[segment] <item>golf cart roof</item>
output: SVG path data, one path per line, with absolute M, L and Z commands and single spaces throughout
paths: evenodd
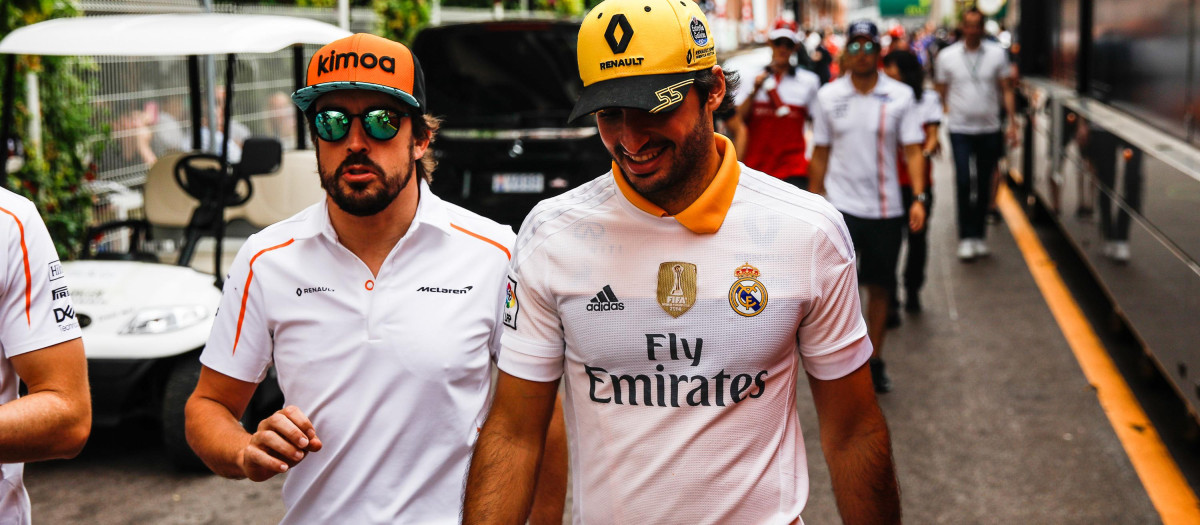
M 347 31 L 320 21 L 289 16 L 200 13 L 187 14 L 121 15 L 54 19 L 16 29 L 0 42 L 0 53 L 34 55 L 92 56 L 99 55 L 140 56 L 170 56 L 245 53 L 271 53 L 296 44 L 324 44 L 352 34 Z

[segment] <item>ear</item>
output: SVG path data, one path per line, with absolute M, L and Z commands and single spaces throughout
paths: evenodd
M 432 133 L 428 133 L 423 137 L 413 137 L 412 142 L 412 152 L 414 161 L 422 158 L 429 147 L 431 142 L 431 137 Z M 425 118 L 424 115 L 418 115 L 411 118 Z M 412 126 L 411 119 L 409 119 L 410 132 L 412 132 Z
M 722 68 L 719 66 L 713 66 L 712 71 L 716 79 L 716 81 L 705 102 L 706 109 L 710 112 L 714 111 L 719 108 L 726 94 L 726 79 Z

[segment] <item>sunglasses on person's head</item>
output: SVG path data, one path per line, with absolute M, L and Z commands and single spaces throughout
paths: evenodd
M 874 53 L 878 46 L 873 42 L 853 42 L 847 46 L 847 53 L 851 55 L 868 54 Z
M 332 108 L 317 112 L 314 120 L 317 136 L 323 140 L 331 142 L 336 142 L 346 137 L 350 130 L 354 118 L 359 119 L 368 136 L 377 140 L 388 140 L 394 137 L 398 132 L 402 119 L 409 116 L 408 114 L 385 108 L 370 109 L 363 114 L 350 114 Z

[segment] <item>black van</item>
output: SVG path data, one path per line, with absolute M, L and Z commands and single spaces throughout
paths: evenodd
M 433 149 L 439 164 L 431 188 L 442 198 L 516 229 L 536 202 L 564 192 L 609 171 L 612 162 L 599 137 L 592 116 L 570 125 L 566 120 L 582 88 L 576 61 L 578 22 L 554 20 L 514 20 L 434 26 L 420 31 L 412 46 L 424 72 L 429 112 L 444 119 Z

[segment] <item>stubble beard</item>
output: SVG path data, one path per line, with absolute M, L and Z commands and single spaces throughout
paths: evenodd
M 704 180 L 703 174 L 697 173 L 697 168 L 714 139 L 711 131 L 706 127 L 703 112 L 685 141 L 675 151 L 667 174 L 659 180 L 641 184 L 635 183 L 634 178 L 626 173 L 622 173 L 628 183 L 640 194 L 653 202 L 657 203 L 675 200 L 693 193 L 698 196 L 705 188 L 692 188 L 694 181 Z
M 355 153 L 348 156 L 332 174 L 327 174 L 318 157 L 318 166 L 322 187 L 340 209 L 349 214 L 360 217 L 372 216 L 386 209 L 408 185 L 412 179 L 415 169 L 415 161 L 413 157 L 413 143 L 408 146 L 408 163 L 403 174 L 399 171 L 389 173 L 363 153 Z M 368 165 L 383 176 L 377 178 L 382 186 L 371 192 L 374 181 L 363 183 L 344 183 L 342 177 L 348 165 Z

